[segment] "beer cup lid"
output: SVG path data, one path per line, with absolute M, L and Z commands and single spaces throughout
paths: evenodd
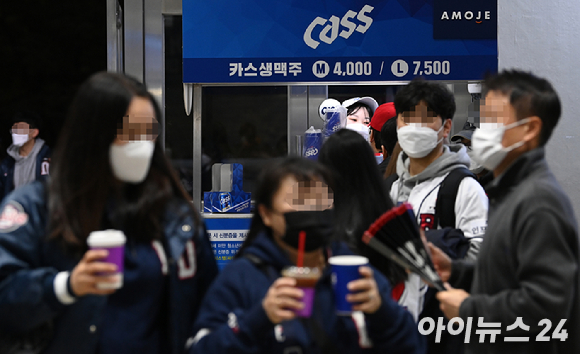
M 95 231 L 91 232 L 87 240 L 87 244 L 91 247 L 111 247 L 124 245 L 126 241 L 126 237 L 122 231 L 109 229 L 110 230 L 105 230 Z

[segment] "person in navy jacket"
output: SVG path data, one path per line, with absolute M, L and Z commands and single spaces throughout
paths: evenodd
M 0 201 L 13 190 L 36 180 L 44 180 L 49 176 L 50 158 L 51 150 L 44 140 L 39 137 L 41 119 L 35 113 L 28 111 L 23 111 L 15 114 L 12 120 L 13 124 L 11 129 L 12 143 L 7 150 L 7 155 L 0 163 Z
M 75 354 L 149 353 L 154 354 L 183 352 L 204 294 L 217 273 L 217 267 L 203 223 L 171 169 L 156 138 L 159 107 L 143 85 L 130 78 L 115 73 L 97 73 L 83 84 L 73 102 L 56 150 L 51 178 L 47 183 L 35 182 L 16 190 L 6 197 L 0 206 L 0 350 L 12 338 L 21 338 L 42 328 L 49 341 L 39 344 L 42 353 Z M 97 284 L 114 282 L 114 278 L 106 273 L 115 271 L 116 265 L 102 261 L 107 250 L 88 250 L 86 239 L 93 230 L 115 229 L 123 231 L 127 238 L 124 260 L 124 283 L 120 289 L 102 289 Z
M 247 239 L 232 262 L 221 272 L 206 294 L 189 343 L 189 353 L 404 353 L 424 353 L 424 343 L 410 314 L 390 298 L 390 285 L 382 275 L 368 266 L 359 269 L 362 278 L 348 284 L 354 293 L 347 296 L 348 301 L 355 303 L 353 316 L 338 316 L 335 311 L 335 303 L 327 257 L 333 255 L 352 254 L 345 244 L 332 241 L 333 231 L 332 194 L 324 182 L 328 180 L 328 171 L 318 163 L 300 158 L 289 158 L 271 166 L 263 173 L 256 195 L 256 210 Z M 307 230 L 303 265 L 321 269 L 322 275 L 315 287 L 315 298 L 311 318 L 297 318 L 293 310 L 303 308 L 302 298 L 303 294 L 293 278 L 280 276 L 282 268 L 297 264 L 299 230 Z

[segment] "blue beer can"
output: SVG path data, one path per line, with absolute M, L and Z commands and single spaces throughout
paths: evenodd
M 220 208 L 223 211 L 225 211 L 232 207 L 231 206 L 232 200 L 231 202 L 231 197 L 230 193 L 224 192 L 222 194 L 221 192 L 219 196 Z

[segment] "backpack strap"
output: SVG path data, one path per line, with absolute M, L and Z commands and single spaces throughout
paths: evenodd
M 399 177 L 397 173 L 393 173 L 384 180 L 384 184 L 386 189 L 387 194 L 390 195 L 390 192 L 393 184 Z M 396 201 L 394 201 L 395 203 L 396 205 Z
M 450 171 L 441 184 L 439 188 L 435 208 L 435 225 L 441 226 L 442 228 L 447 227 L 455 228 L 455 204 L 459 186 L 462 180 L 467 177 L 473 178 L 477 181 L 476 176 L 471 171 L 466 168 L 457 168 L 451 171 Z
M 267 264 L 259 257 L 253 254 L 249 253 L 243 253 L 242 257 L 247 259 L 257 268 L 269 278 L 271 279 L 275 279 L 279 276 L 273 268 Z

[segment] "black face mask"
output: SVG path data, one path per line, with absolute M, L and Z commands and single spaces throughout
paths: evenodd
M 304 230 L 306 234 L 305 243 L 305 252 L 310 252 L 323 247 L 327 245 L 334 231 L 334 217 L 332 208 L 322 211 L 304 211 L 288 212 L 284 214 L 286 225 L 286 234 L 281 240 L 292 248 L 298 249 L 299 245 L 299 233 Z

